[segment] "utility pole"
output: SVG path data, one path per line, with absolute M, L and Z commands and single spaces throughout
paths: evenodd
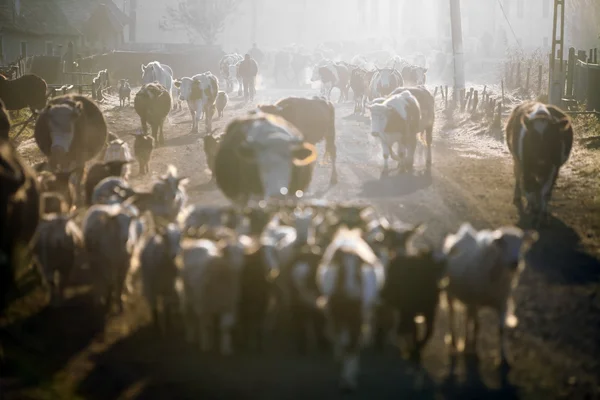
M 256 43 L 257 31 L 257 23 L 258 9 L 257 11 L 258 5 L 258 0 L 252 0 L 251 18 L 252 20 L 251 33 L 251 37 L 252 43 Z
M 553 26 L 552 41 L 552 48 L 550 56 L 549 75 L 548 102 L 551 104 L 559 106 L 561 105 L 564 88 L 564 78 L 565 73 L 563 65 L 564 63 L 564 28 L 565 6 L 565 0 L 554 0 Z M 560 19 L 560 31 L 557 27 L 559 17 Z M 558 71 L 557 68 L 557 55 L 558 57 Z M 559 36 L 557 39 L 557 32 Z
M 465 87 L 464 62 L 464 58 L 462 36 L 461 16 L 460 7 L 460 0 L 450 0 L 450 13 L 453 50 L 454 72 L 454 89 L 455 99 L 461 101 L 462 92 Z

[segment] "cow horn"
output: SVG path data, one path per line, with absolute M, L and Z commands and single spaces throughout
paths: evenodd
M 300 159 L 294 156 L 293 163 L 296 167 L 301 167 L 309 165 L 315 161 L 317 157 L 317 152 L 316 147 L 312 144 L 307 142 L 303 142 L 297 150 L 306 150 L 310 152 L 307 157 Z

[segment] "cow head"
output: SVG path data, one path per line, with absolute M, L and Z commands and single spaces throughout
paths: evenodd
M 564 150 L 559 149 L 563 142 L 562 137 L 571 129 L 571 121 L 569 117 L 564 115 L 553 115 L 547 106 L 541 103 L 538 103 L 533 106 L 533 110 L 528 114 L 522 115 L 521 125 L 528 133 L 524 138 L 531 148 L 536 148 L 538 153 L 537 158 L 538 162 L 535 168 L 543 170 L 553 163 L 557 161 L 556 156 L 565 157 Z
M 57 167 L 66 168 L 67 155 L 75 138 L 77 121 L 83 116 L 83 105 L 80 101 L 64 100 L 62 101 L 49 104 L 43 112 L 46 116 L 48 123 L 51 145 L 50 163 L 53 169 Z
M 252 120 L 246 135 L 245 140 L 241 142 L 236 150 L 241 160 L 246 163 L 256 165 L 263 189 L 265 197 L 279 197 L 287 195 L 294 167 L 305 167 L 314 163 L 316 159 L 316 148 L 311 144 L 302 140 L 300 135 L 294 127 L 281 118 L 270 115 L 264 115 Z
M 141 64 L 142 74 L 142 84 L 147 84 L 156 81 L 157 79 L 154 69 L 154 66 L 151 62 L 147 65 Z
M 174 83 L 175 87 L 179 89 L 179 96 L 180 100 L 185 101 L 189 100 L 191 95 L 193 82 L 192 78 L 186 77 L 184 77 L 179 80 L 175 80 Z
M 382 135 L 385 131 L 388 123 L 388 120 L 394 116 L 395 110 L 391 106 L 384 104 L 385 99 L 381 98 L 377 98 L 372 101 L 372 105 L 367 106 L 371 113 L 371 135 L 376 136 Z

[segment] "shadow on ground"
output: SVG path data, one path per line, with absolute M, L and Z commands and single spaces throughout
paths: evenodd
M 419 172 L 417 173 L 405 173 L 383 177 L 378 180 L 372 180 L 364 182 L 362 189 L 362 192 L 358 195 L 366 198 L 381 197 L 392 197 L 408 195 L 422 189 L 429 187 L 432 183 L 432 178 L 430 174 L 423 172 Z

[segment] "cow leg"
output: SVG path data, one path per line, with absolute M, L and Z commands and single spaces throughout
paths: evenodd
M 406 148 L 407 156 L 405 160 L 405 170 L 408 172 L 413 170 L 414 166 L 414 156 L 416 149 L 417 142 L 417 138 L 416 135 L 411 135 L 410 139 L 408 141 Z
M 541 194 L 541 198 L 540 219 L 546 219 L 548 212 L 548 204 L 550 200 L 553 188 L 557 179 L 558 175 L 558 166 L 553 166 L 549 174 L 542 187 Z
M 220 316 L 220 353 L 223 355 L 230 355 L 233 353 L 232 340 L 232 330 L 235 323 L 235 316 L 232 312 L 230 313 L 226 313 Z
M 465 343 L 465 353 L 471 355 L 476 354 L 476 345 L 478 325 L 477 320 L 477 308 L 472 306 L 468 306 L 466 312 L 466 323 L 465 330 L 466 334 Z M 471 332 L 471 325 L 473 325 L 473 329 Z
M 352 327 L 355 329 L 349 329 L 347 328 L 343 330 L 343 336 L 347 336 L 347 338 L 340 338 L 344 347 L 342 357 L 342 365 L 340 389 L 344 391 L 354 391 L 357 387 L 357 380 L 359 372 L 359 364 L 360 360 L 359 356 L 360 348 L 359 343 L 360 327 Z M 349 341 L 349 343 L 344 343 L 345 341 Z
M 505 324 L 505 322 L 507 315 L 507 310 L 504 306 L 499 312 L 499 316 L 498 335 L 500 347 L 500 359 L 502 367 L 508 367 L 508 362 L 506 352 Z
M 383 139 L 381 139 L 382 149 L 384 161 L 383 171 L 382 169 L 381 177 L 387 176 L 389 172 L 389 164 L 390 150 L 386 143 L 385 144 Z
M 212 319 L 213 321 L 212 315 L 206 314 L 202 314 L 199 319 L 199 331 L 200 339 L 199 337 L 200 350 L 203 352 L 210 352 L 212 345 L 211 337 L 214 330 L 213 328 Z
M 522 181 L 521 182 L 522 177 L 522 173 L 519 161 L 513 158 L 513 168 L 515 180 L 515 185 L 513 197 L 513 203 L 521 214 L 523 211 L 523 206 L 521 197 L 522 197 L 521 189 Z
M 457 345 L 455 325 L 454 297 L 446 292 L 446 296 L 448 309 L 448 325 L 450 337 L 450 342 L 452 351 L 457 351 Z
M 417 340 L 417 348 L 420 353 L 424 347 L 425 347 L 432 335 L 434 331 L 435 325 L 435 311 L 425 314 L 425 333 L 422 339 Z
M 159 133 L 159 141 L 161 146 L 164 145 L 164 133 L 163 129 L 164 121 L 161 121 L 158 127 Z
M 325 154 L 329 154 L 331 159 L 332 165 L 332 171 L 330 179 L 330 185 L 338 184 L 337 162 L 337 150 L 335 142 L 335 133 L 326 136 L 326 149 Z
M 210 134 L 212 131 L 212 111 L 209 106 L 204 108 L 205 120 L 206 134 Z
M 432 136 L 433 126 L 428 126 L 426 129 L 426 145 L 427 147 L 426 152 L 427 150 L 426 159 L 426 168 L 427 170 L 431 170 L 432 158 Z

